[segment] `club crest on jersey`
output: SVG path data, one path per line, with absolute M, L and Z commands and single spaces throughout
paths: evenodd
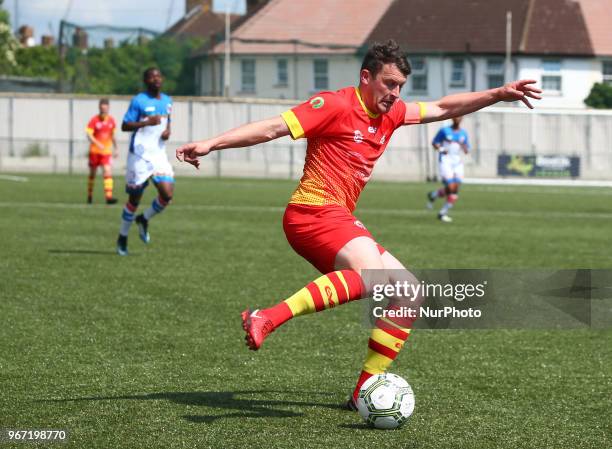
M 361 221 L 357 220 L 355 220 L 354 223 L 354 225 L 364 230 L 367 230 L 365 226 Z
M 354 133 L 354 141 L 359 144 L 360 143 L 362 143 L 364 137 L 361 131 L 357 130 L 355 130 Z
M 310 100 L 310 105 L 311 105 L 313 109 L 317 109 L 321 108 L 324 104 L 324 100 L 323 97 L 318 96 Z

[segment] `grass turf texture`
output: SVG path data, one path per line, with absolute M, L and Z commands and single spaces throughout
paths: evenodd
M 409 422 L 397 432 L 367 429 L 357 414 L 339 408 L 354 384 L 364 356 L 369 332 L 361 326 L 361 307 L 357 303 L 295 320 L 274 334 L 257 354 L 245 348 L 238 314 L 245 306 L 268 306 L 299 289 L 318 274 L 287 245 L 281 228 L 282 209 L 296 182 L 287 181 L 212 179 L 178 179 L 174 204 L 151 222 L 152 243 L 146 248 L 131 229 L 128 258 L 115 256 L 114 247 L 121 210 L 119 206 L 85 205 L 85 178 L 81 176 L 29 176 L 29 182 L 18 183 L 0 179 L 0 232 L 2 237 L 0 265 L 0 428 L 63 428 L 71 432 L 66 447 L 212 447 L 290 447 L 514 448 L 518 447 L 591 448 L 611 447 L 610 394 L 612 387 L 612 332 L 608 330 L 517 331 L 418 331 L 412 336 L 390 371 L 407 378 L 416 393 L 416 410 Z M 451 226 L 436 222 L 434 212 L 423 210 L 425 194 L 434 185 L 374 183 L 365 190 L 357 215 L 389 250 L 411 267 L 426 268 L 610 268 L 608 240 L 612 213 L 610 189 L 465 186 Z M 149 188 L 141 209 L 149 205 L 154 191 Z

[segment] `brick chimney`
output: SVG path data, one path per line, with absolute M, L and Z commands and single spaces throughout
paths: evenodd
M 41 38 L 41 45 L 44 47 L 52 47 L 54 44 L 54 36 L 50 35 L 43 35 Z
M 208 10 L 212 10 L 212 6 L 213 0 L 185 0 L 185 14 L 189 13 L 195 7 L 200 5 L 209 7 L 208 8 Z
M 73 46 L 82 50 L 86 50 L 88 47 L 88 35 L 86 31 L 81 28 L 77 27 L 74 32 L 73 37 Z
M 34 30 L 31 26 L 23 25 L 18 30 L 18 39 L 21 45 L 25 47 L 31 47 L 35 45 L 34 34 Z

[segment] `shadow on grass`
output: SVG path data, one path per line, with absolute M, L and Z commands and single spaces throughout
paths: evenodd
M 112 250 L 105 251 L 91 250 L 79 250 L 81 249 L 67 250 L 52 249 L 48 250 L 48 254 L 73 254 L 96 255 L 111 255 L 115 256 L 117 255 L 116 251 Z
M 211 415 L 183 415 L 184 419 L 191 422 L 212 424 L 215 420 L 222 418 L 287 418 L 303 416 L 305 413 L 281 409 L 277 407 L 320 407 L 332 409 L 344 409 L 341 404 L 324 402 L 324 398 L 331 396 L 331 393 L 321 392 L 293 392 L 266 390 L 258 391 L 241 391 L 201 392 L 166 392 L 136 395 L 88 397 L 67 399 L 45 400 L 40 402 L 65 402 L 88 401 L 117 400 L 166 400 L 178 404 L 189 406 L 203 406 L 215 409 L 228 410 L 224 413 Z M 263 394 L 272 394 L 293 395 L 297 393 L 322 397 L 320 401 L 305 401 L 261 399 L 253 399 L 248 396 Z

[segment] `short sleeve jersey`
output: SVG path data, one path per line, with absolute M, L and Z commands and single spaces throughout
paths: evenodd
M 158 153 L 165 152 L 165 141 L 161 139 L 161 135 L 165 130 L 169 121 L 172 110 L 172 100 L 168 95 L 161 93 L 159 98 L 151 96 L 146 91 L 135 96 L 131 101 L 128 109 L 123 119 L 123 122 L 138 122 L 144 120 L 147 116 L 160 115 L 162 120 L 158 125 L 142 127 L 133 132 L 130 142 L 130 152 L 147 159 L 147 155 L 153 155 Z
M 99 115 L 95 115 L 89 121 L 86 129 L 87 133 L 91 135 L 99 142 L 103 145 L 103 150 L 93 143 L 90 144 L 90 153 L 97 154 L 107 155 L 112 153 L 113 137 L 116 126 L 115 120 L 112 116 L 108 115 L 102 119 Z
M 469 150 L 470 149 L 470 145 L 467 132 L 461 128 L 455 131 L 451 126 L 441 127 L 431 143 L 441 145 L 441 150 L 439 154 L 439 161 L 441 162 L 447 158 L 450 162 L 460 162 L 464 147 Z
M 424 105 L 411 104 L 408 113 L 406 104 L 402 101 L 397 100 L 387 114 L 374 114 L 366 108 L 358 88 L 348 87 L 335 92 L 322 92 L 281 115 L 288 126 L 293 140 L 303 137 L 307 138 L 307 150 L 303 175 L 297 188 L 290 199 L 290 203 L 315 206 L 340 205 L 353 212 L 361 192 L 370 178 L 375 163 L 384 151 L 393 132 L 400 126 L 406 123 L 420 123 L 423 112 Z

